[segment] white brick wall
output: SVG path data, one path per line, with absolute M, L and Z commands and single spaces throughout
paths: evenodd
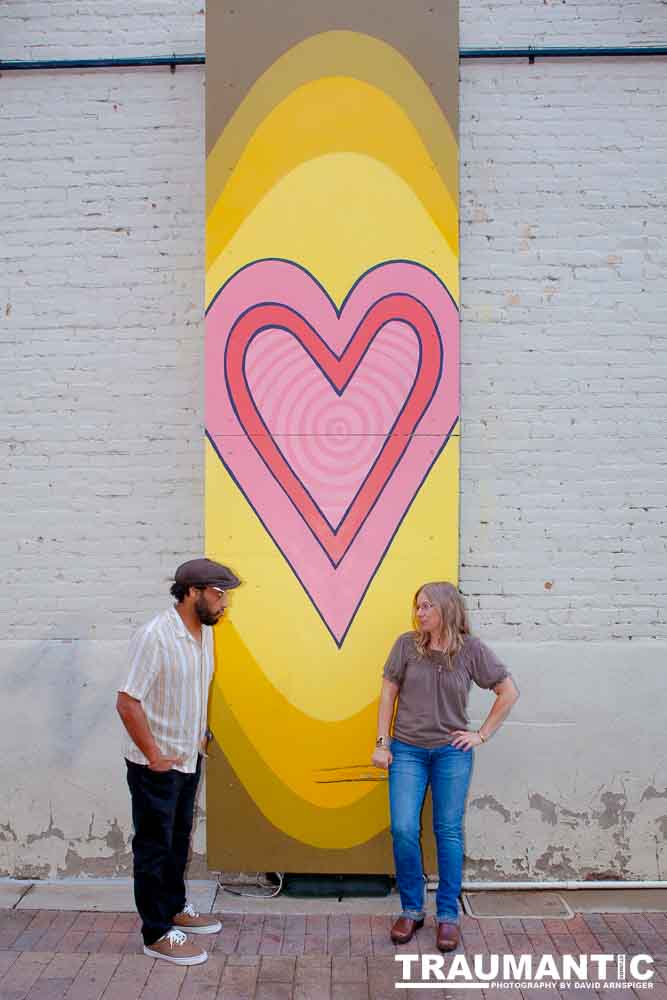
M 479 609 L 477 621 L 496 636 L 548 639 L 667 637 L 666 598 L 667 372 L 667 259 L 663 235 L 667 204 L 664 164 L 667 159 L 667 61 L 601 61 L 464 65 L 461 104 L 463 337 L 462 582 Z
M 564 0 L 460 0 L 460 40 L 463 47 L 508 47 L 531 45 L 567 46 L 648 45 L 665 44 L 667 14 L 663 0 Z
M 201 353 L 203 281 L 203 73 L 196 69 L 169 70 L 6 75 L 0 82 L 3 147 L 0 187 L 2 239 L 0 286 L 0 329 L 8 364 L 3 366 L 3 398 L 10 398 L 9 421 L 2 438 L 9 458 L 2 472 L 3 559 L 13 594 L 2 606 L 2 631 L 7 637 L 126 637 L 129 625 L 165 600 L 168 575 L 181 558 L 202 548 Z
M 2 58 L 69 58 L 79 55 L 102 56 L 130 54 L 166 54 L 204 51 L 204 0 L 31 0 L 3 0 L 1 12 L 2 35 L 0 39 Z M 667 15 L 664 0 L 547 0 L 460 0 L 460 40 L 463 48 L 526 45 L 639 45 L 665 44 Z
M 666 262 L 663 240 L 667 140 L 666 61 L 659 59 L 461 63 L 463 418 L 461 578 L 481 626 L 498 639 L 667 637 L 664 494 Z M 5 352 L 2 393 L 10 402 L 2 480 L 3 552 L 12 593 L 0 596 L 0 626 L 7 637 L 119 637 L 159 603 L 172 565 L 202 545 L 201 343 L 203 220 L 203 69 L 5 74 L 0 83 L 2 272 L 0 276 L 0 329 Z M 19 58 L 204 51 L 202 5 L 188 1 L 88 4 L 8 0 L 0 13 L 2 56 Z M 513 3 L 462 4 L 462 45 L 657 43 L 666 40 L 666 3 Z
M 2 29 L 0 44 L 3 59 L 39 59 L 74 58 L 78 56 L 103 57 L 129 55 L 166 55 L 204 51 L 205 0 L 72 0 L 3 0 L 0 14 Z
M 81 688 L 114 664 L 131 627 L 163 605 L 173 565 L 202 548 L 203 68 L 183 69 L 4 74 L 0 79 L 0 391 L 6 409 L 0 432 L 0 550 L 6 583 L 0 594 L 0 633 L 19 644 L 3 646 L 14 708 L 0 752 L 17 776 L 28 766 L 22 735 L 33 699 L 45 698 L 39 674 L 51 663 L 44 731 L 56 734 L 39 752 L 45 768 L 34 786 L 17 777 L 10 791 L 9 827 L 0 814 L 1 872 L 109 871 L 128 862 L 115 831 L 129 832 L 124 793 L 116 785 L 116 745 L 68 728 L 69 695 L 61 705 L 57 675 L 69 661 L 57 639 L 105 641 L 86 645 Z M 463 380 L 461 577 L 478 625 L 490 639 L 529 643 L 537 661 L 557 666 L 565 655 L 547 643 L 571 639 L 569 659 L 576 664 L 585 648 L 597 691 L 604 692 L 608 649 L 587 640 L 667 639 L 667 581 L 665 539 L 667 260 L 664 233 L 667 205 L 667 60 L 470 61 L 461 63 L 461 237 Z M 69 2 L 6 0 L 0 8 L 0 58 L 45 58 L 204 51 L 202 4 L 191 0 Z M 581 3 L 509 1 L 461 4 L 462 46 L 654 44 L 667 42 L 667 5 L 657 0 Z M 628 766 L 632 772 L 633 847 L 624 871 L 661 878 L 655 821 L 640 795 L 661 768 L 647 745 Z M 567 875 L 583 872 L 592 855 L 616 871 L 616 832 L 573 832 Z M 526 779 L 569 809 L 598 808 L 583 801 L 546 765 Z M 581 721 L 617 712 L 624 693 L 616 688 L 581 707 Z M 536 853 L 562 847 L 565 835 L 546 826 L 531 831 Z M 60 787 L 52 811 L 67 840 L 48 835 L 51 788 Z M 492 831 L 473 838 L 479 855 L 497 853 Z M 606 769 L 589 763 L 586 780 L 605 788 Z M 645 642 L 637 652 L 648 679 L 655 675 Z M 104 791 L 91 792 L 101 765 L 108 777 Z M 527 728 L 539 693 L 522 704 Z M 78 691 L 74 666 L 63 682 Z M 659 695 L 648 688 L 646 712 Z

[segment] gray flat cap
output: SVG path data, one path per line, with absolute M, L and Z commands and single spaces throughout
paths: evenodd
M 230 590 L 240 586 L 241 581 L 229 567 L 207 558 L 197 558 L 181 564 L 177 569 L 174 576 L 175 582 L 188 586 L 210 586 L 222 590 Z

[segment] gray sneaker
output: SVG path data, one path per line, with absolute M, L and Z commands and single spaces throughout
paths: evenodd
M 173 928 L 155 942 L 149 946 L 144 945 L 143 950 L 144 954 L 150 958 L 164 960 L 179 965 L 198 965 L 207 961 L 208 955 L 206 951 L 188 940 L 186 934 L 175 928 Z

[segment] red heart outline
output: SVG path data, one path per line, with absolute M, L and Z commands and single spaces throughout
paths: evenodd
M 443 357 L 443 348 L 439 331 L 431 313 L 419 300 L 405 293 L 388 294 L 372 304 L 357 327 L 341 355 L 336 355 L 308 322 L 298 312 L 281 303 L 263 303 L 252 306 L 238 318 L 230 332 L 225 351 L 225 375 L 230 399 L 244 432 L 267 467 L 300 514 L 334 566 L 340 563 L 399 463 L 440 381 Z M 280 328 L 294 336 L 338 393 L 342 395 L 372 342 L 386 324 L 392 321 L 401 321 L 410 325 L 419 340 L 420 358 L 415 380 L 396 421 L 361 487 L 337 528 L 332 528 L 286 460 L 267 429 L 250 391 L 245 375 L 245 356 L 252 340 L 264 330 Z

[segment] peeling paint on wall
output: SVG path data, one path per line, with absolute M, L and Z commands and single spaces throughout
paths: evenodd
M 645 801 L 655 799 L 667 798 L 667 787 L 660 792 L 652 785 L 645 789 L 641 797 L 641 801 Z
M 625 795 L 611 792 L 603 792 L 600 797 L 604 807 L 603 811 L 598 814 L 598 823 L 602 829 L 609 829 L 615 826 L 624 826 L 634 819 L 635 813 L 626 811 L 627 799 Z
M 573 879 L 578 877 L 576 869 L 568 852 L 559 845 L 549 845 L 546 850 L 538 857 L 534 863 L 535 870 L 543 876 L 554 879 Z
M 55 826 L 54 823 L 52 807 L 51 803 L 49 803 L 50 811 L 49 826 L 44 831 L 34 834 L 28 834 L 26 842 L 29 845 L 39 840 L 47 840 L 53 837 L 65 840 L 63 831 Z
M 504 822 L 509 823 L 512 818 L 511 813 L 506 809 L 491 795 L 486 795 L 473 799 L 470 803 L 470 807 L 480 809 L 490 809 L 502 816 Z
M 531 808 L 539 811 L 543 820 L 553 826 L 557 825 L 557 808 L 555 804 L 538 793 L 532 793 L 529 797 L 529 803 Z

